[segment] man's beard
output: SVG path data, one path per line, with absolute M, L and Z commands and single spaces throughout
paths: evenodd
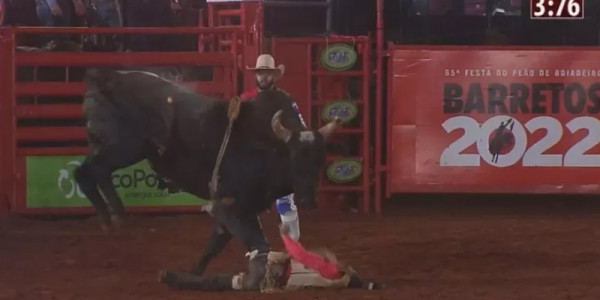
M 257 80 L 256 79 L 256 84 L 259 89 L 264 90 L 268 90 L 274 87 L 274 82 L 272 81 L 262 81 L 262 83 L 261 85 L 261 81 Z

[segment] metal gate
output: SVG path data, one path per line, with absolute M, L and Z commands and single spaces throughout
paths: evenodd
M 317 128 L 323 125 L 334 115 L 345 119 L 346 123 L 335 136 L 335 141 L 329 143 L 329 152 L 326 159 L 326 166 L 321 177 L 318 200 L 321 207 L 336 205 L 341 198 L 355 197 L 361 210 L 365 212 L 370 212 L 370 192 L 372 173 L 371 167 L 370 128 L 369 124 L 370 108 L 370 64 L 371 54 L 369 38 L 364 36 L 330 36 L 328 37 L 272 38 L 272 53 L 278 62 L 285 65 L 285 74 L 277 84 L 296 99 L 300 110 L 311 128 Z

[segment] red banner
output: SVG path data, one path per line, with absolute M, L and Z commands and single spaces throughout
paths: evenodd
M 389 157 L 388 192 L 432 191 L 447 192 L 509 192 L 554 193 L 558 192 L 593 193 L 600 192 L 600 74 L 600 53 L 594 49 L 480 49 L 455 47 L 447 48 L 418 49 L 414 48 L 394 50 L 390 64 L 390 100 L 388 137 Z

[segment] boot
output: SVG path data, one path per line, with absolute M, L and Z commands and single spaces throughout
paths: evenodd
M 234 290 L 232 285 L 234 274 L 223 274 L 203 276 L 197 276 L 189 274 L 166 270 L 162 270 L 159 274 L 159 282 L 164 283 L 174 289 L 189 290 L 214 291 L 223 291 Z

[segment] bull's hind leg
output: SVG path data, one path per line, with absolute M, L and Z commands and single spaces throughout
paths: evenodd
M 111 181 L 112 170 L 108 176 L 103 177 L 99 182 L 98 186 L 104 197 L 108 203 L 111 209 L 111 220 L 114 226 L 120 227 L 123 221 L 126 216 L 125 208 L 120 198 L 117 193 L 115 188 Z
M 192 273 L 197 274 L 202 274 L 209 261 L 221 251 L 222 251 L 233 235 L 245 244 L 249 253 L 248 269 L 242 283 L 244 290 L 258 290 L 260 287 L 260 283 L 264 277 L 266 270 L 265 268 L 267 255 L 270 250 L 270 246 L 263 234 L 258 215 L 250 212 L 242 213 L 237 213 L 229 211 L 222 211 L 214 216 L 220 225 L 211 237 L 207 246 L 199 261 L 195 264 Z M 226 233 L 228 235 L 222 235 L 219 231 Z
M 118 194 L 112 182 L 111 176 L 114 171 L 130 166 L 140 161 L 145 158 L 143 146 L 142 142 L 131 145 L 126 145 L 129 147 L 118 146 L 116 145 L 107 149 L 102 154 L 97 156 L 94 161 L 96 170 L 98 187 L 103 195 L 111 210 L 111 218 L 112 224 L 118 227 L 122 224 L 126 216 L 126 211 L 122 201 Z
M 260 284 L 266 273 L 267 255 L 270 250 L 270 245 L 266 239 L 262 231 L 262 227 L 260 223 L 259 215 L 254 213 L 245 213 L 236 215 L 234 214 L 227 215 L 225 219 L 226 225 L 231 234 L 240 239 L 247 247 L 249 256 L 247 272 L 243 279 L 242 285 L 244 290 L 260 290 Z
M 86 160 L 76 172 L 76 178 L 83 191 L 94 206 L 101 217 L 103 222 L 103 229 L 109 228 L 113 225 L 119 225 L 126 214 L 124 206 L 113 185 L 111 179 L 111 175 L 115 170 L 127 167 L 143 159 L 145 154 L 140 142 L 139 145 L 123 145 L 119 144 L 106 147 L 90 156 Z M 107 203 L 110 210 L 110 213 L 107 208 Z
M 92 165 L 89 162 L 89 157 L 75 172 L 75 178 L 80 188 L 92 204 L 96 212 L 100 217 L 102 222 L 101 226 L 104 231 L 108 231 L 111 226 L 111 219 L 108 207 L 97 188 L 96 179 Z

